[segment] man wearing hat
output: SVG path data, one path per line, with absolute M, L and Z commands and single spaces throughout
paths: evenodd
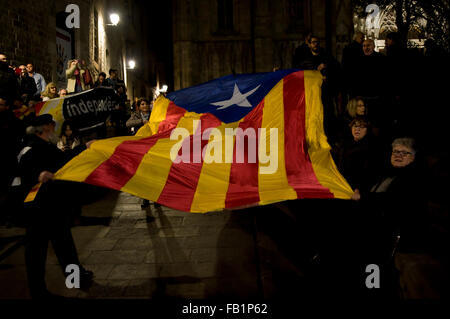
M 27 129 L 29 137 L 27 145 L 19 154 L 19 167 L 20 183 L 25 197 L 32 187 L 40 182 L 41 186 L 34 201 L 26 204 L 27 218 L 27 242 L 25 252 L 28 281 L 30 292 L 32 298 L 46 298 L 54 296 L 47 291 L 45 280 L 45 271 L 48 242 L 50 241 L 64 273 L 67 265 L 74 264 L 80 266 L 80 279 L 82 286 L 92 281 L 93 273 L 86 270 L 81 266 L 71 232 L 67 209 L 75 197 L 74 190 L 76 183 L 54 180 L 54 173 L 75 155 L 85 149 L 87 146 L 78 146 L 71 154 L 58 149 L 56 145 L 58 139 L 55 133 L 55 122 L 50 114 L 45 114 L 36 117 Z

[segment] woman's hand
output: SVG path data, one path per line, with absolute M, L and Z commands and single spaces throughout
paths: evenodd
M 352 196 L 351 199 L 357 201 L 359 201 L 361 198 L 361 193 L 360 195 L 359 189 L 355 189 L 355 191 Z
M 48 181 L 53 179 L 54 175 L 54 174 L 48 171 L 45 171 L 41 172 L 38 178 L 38 181 L 42 183 L 44 183 L 48 182 Z

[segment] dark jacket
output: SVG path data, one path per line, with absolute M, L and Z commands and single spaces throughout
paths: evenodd
M 28 96 L 26 97 L 31 97 L 36 93 L 37 89 L 37 87 L 34 79 L 26 74 L 24 77 L 19 77 L 18 82 L 19 82 L 20 90 L 20 95 L 26 94 Z
M 424 239 L 422 236 L 426 230 L 425 220 L 426 210 L 426 201 L 424 176 L 415 163 L 413 163 L 403 168 L 395 168 L 391 167 L 374 185 L 369 194 L 362 194 L 362 198 L 366 200 L 367 208 L 371 210 L 375 215 L 383 220 L 383 224 L 386 230 L 392 234 L 400 234 L 401 238 L 400 245 L 401 250 L 416 250 L 421 248 Z M 382 183 L 388 179 L 392 180 L 385 190 L 380 192 Z
M 0 185 L 1 189 L 6 189 L 10 185 L 16 171 L 17 161 L 16 156 L 19 151 L 19 147 L 23 132 L 23 127 L 21 121 L 15 117 L 13 113 L 8 110 L 0 112 L 0 146 L 3 154 L 0 157 Z
M 64 152 L 57 148 L 57 146 L 36 136 L 30 136 L 30 138 L 27 146 L 31 147 L 21 158 L 19 162 L 19 175 L 21 179 L 21 186 L 26 194 L 35 184 L 39 183 L 38 179 L 41 172 L 46 171 L 54 173 L 72 158 L 86 148 L 83 144 L 71 151 Z
M 369 134 L 359 141 L 354 141 L 353 137 L 346 139 L 339 148 L 337 165 L 341 173 L 353 189 L 358 189 L 363 192 L 368 191 L 375 181 L 375 178 L 380 171 L 379 166 L 380 148 L 376 140 Z
M 15 73 L 8 65 L 7 63 L 0 61 L 0 96 L 4 96 L 9 98 L 12 99 L 18 97 L 19 89 L 19 87 Z
M 350 90 L 352 96 L 375 97 L 385 95 L 386 83 L 385 77 L 387 65 L 386 64 L 385 56 L 378 52 L 374 52 L 369 56 L 363 55 L 359 60 L 358 67 L 356 68 L 351 76 Z

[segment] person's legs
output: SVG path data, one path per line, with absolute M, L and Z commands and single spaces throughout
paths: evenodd
M 29 217 L 29 223 L 26 230 L 27 240 L 25 248 L 25 258 L 28 282 L 31 298 L 39 298 L 44 297 L 47 292 L 45 281 L 45 275 L 47 251 L 49 239 L 48 236 L 48 230 L 41 221 L 45 218 L 41 216 L 38 216 L 41 211 L 35 208 L 28 208 Z

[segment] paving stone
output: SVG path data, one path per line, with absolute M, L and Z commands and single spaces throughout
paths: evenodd
M 92 250 L 94 251 L 101 250 L 112 250 L 117 243 L 118 239 L 110 238 L 96 238 L 92 240 L 82 249 L 88 250 Z
M 203 299 L 205 296 L 205 285 L 202 281 L 198 283 L 186 284 L 168 284 L 166 287 L 165 292 L 167 296 L 176 297 L 187 299 Z
M 115 218 L 111 221 L 110 226 L 115 227 L 122 227 L 120 226 L 127 227 L 134 227 L 135 223 L 136 225 L 137 219 L 134 217 L 128 217 L 123 215 L 118 218 Z
M 229 216 L 225 215 L 227 214 L 222 215 L 218 214 L 210 215 L 206 214 L 198 215 L 191 214 L 184 217 L 184 220 L 183 225 L 186 226 L 198 225 L 199 226 L 209 226 L 214 225 L 212 226 L 224 225 L 228 222 Z
M 157 281 L 153 279 L 134 279 L 129 281 L 127 286 L 125 290 L 124 296 L 133 296 L 137 297 L 144 296 L 148 297 L 154 295 L 158 288 L 157 283 Z
M 97 251 L 89 256 L 86 260 L 86 264 L 99 264 L 97 263 L 106 264 L 122 264 L 143 263 L 146 253 L 145 251 L 131 250 L 113 250 L 111 251 Z
M 218 235 L 204 235 L 200 236 L 196 236 L 190 237 L 185 238 L 183 242 L 182 243 L 183 246 L 187 248 L 203 248 L 214 247 L 218 247 L 222 246 L 220 241 L 218 241 L 219 237 Z
M 145 220 L 137 220 L 135 224 L 134 223 L 134 228 L 141 229 L 148 229 L 149 227 L 148 222 Z
M 89 264 L 85 263 L 84 262 L 83 267 L 93 272 L 94 274 L 94 280 L 107 279 L 109 275 L 114 267 L 114 265 L 112 264 Z
M 78 237 L 83 238 L 89 237 L 90 238 L 103 238 L 108 234 L 110 230 L 109 226 L 100 225 L 97 225 L 93 226 L 80 226 L 74 227 L 72 228 L 72 232 L 74 239 L 77 239 Z
M 25 228 L 17 227 L 13 227 L 9 228 L 2 226 L 0 226 L 0 238 L 3 237 L 8 237 L 25 235 L 26 231 Z
M 145 229 L 139 229 L 127 227 L 111 227 L 111 229 L 110 230 L 106 236 L 108 238 L 134 238 L 132 239 L 139 238 L 144 238 L 149 237 L 149 231 Z
M 0 263 L 3 265 L 8 265 L 6 264 L 13 265 L 25 265 L 25 248 L 22 244 L 22 246 L 18 248 L 15 252 L 6 258 Z
M 211 262 L 216 260 L 217 258 L 217 248 L 195 248 L 197 249 L 193 249 L 190 255 L 190 260 L 198 263 L 203 262 Z
M 216 272 L 216 263 L 198 263 L 200 264 L 192 263 L 174 263 L 172 264 L 162 264 L 161 277 L 171 277 L 188 276 L 201 278 L 206 277 L 213 277 Z
M 173 228 L 163 228 L 158 231 L 157 235 L 160 237 L 184 237 L 195 236 L 199 235 L 199 227 L 175 227 Z
M 190 250 L 179 250 L 177 251 L 158 248 L 157 250 L 152 250 L 148 252 L 145 258 L 144 263 L 172 263 L 185 262 L 189 261 Z
M 148 250 L 152 248 L 153 246 L 153 240 L 147 237 L 148 238 L 137 238 L 133 239 L 127 238 L 122 238 L 118 239 L 115 247 L 113 248 L 116 250 Z
M 88 292 L 88 295 L 97 298 L 112 298 L 117 297 L 122 298 L 129 283 L 129 280 L 118 279 L 112 280 L 106 280 L 96 280 Z
M 132 196 L 119 196 L 116 202 L 116 204 L 141 204 L 142 200 L 142 199 Z M 126 193 L 121 193 L 124 194 Z
M 139 203 L 134 203 L 136 204 L 130 203 L 126 204 L 119 204 L 115 205 L 114 210 L 117 211 L 121 211 L 125 212 L 129 211 L 133 211 L 135 212 L 141 210 L 141 204 Z
M 178 216 L 164 216 L 157 218 L 152 222 L 148 224 L 153 224 L 158 228 L 170 228 L 182 226 L 184 217 Z
M 129 264 L 115 265 L 115 266 L 109 275 L 108 279 L 112 280 L 119 279 L 127 279 L 150 278 L 156 278 L 160 276 L 160 271 L 161 265 L 145 264 L 141 263 L 139 264 Z

